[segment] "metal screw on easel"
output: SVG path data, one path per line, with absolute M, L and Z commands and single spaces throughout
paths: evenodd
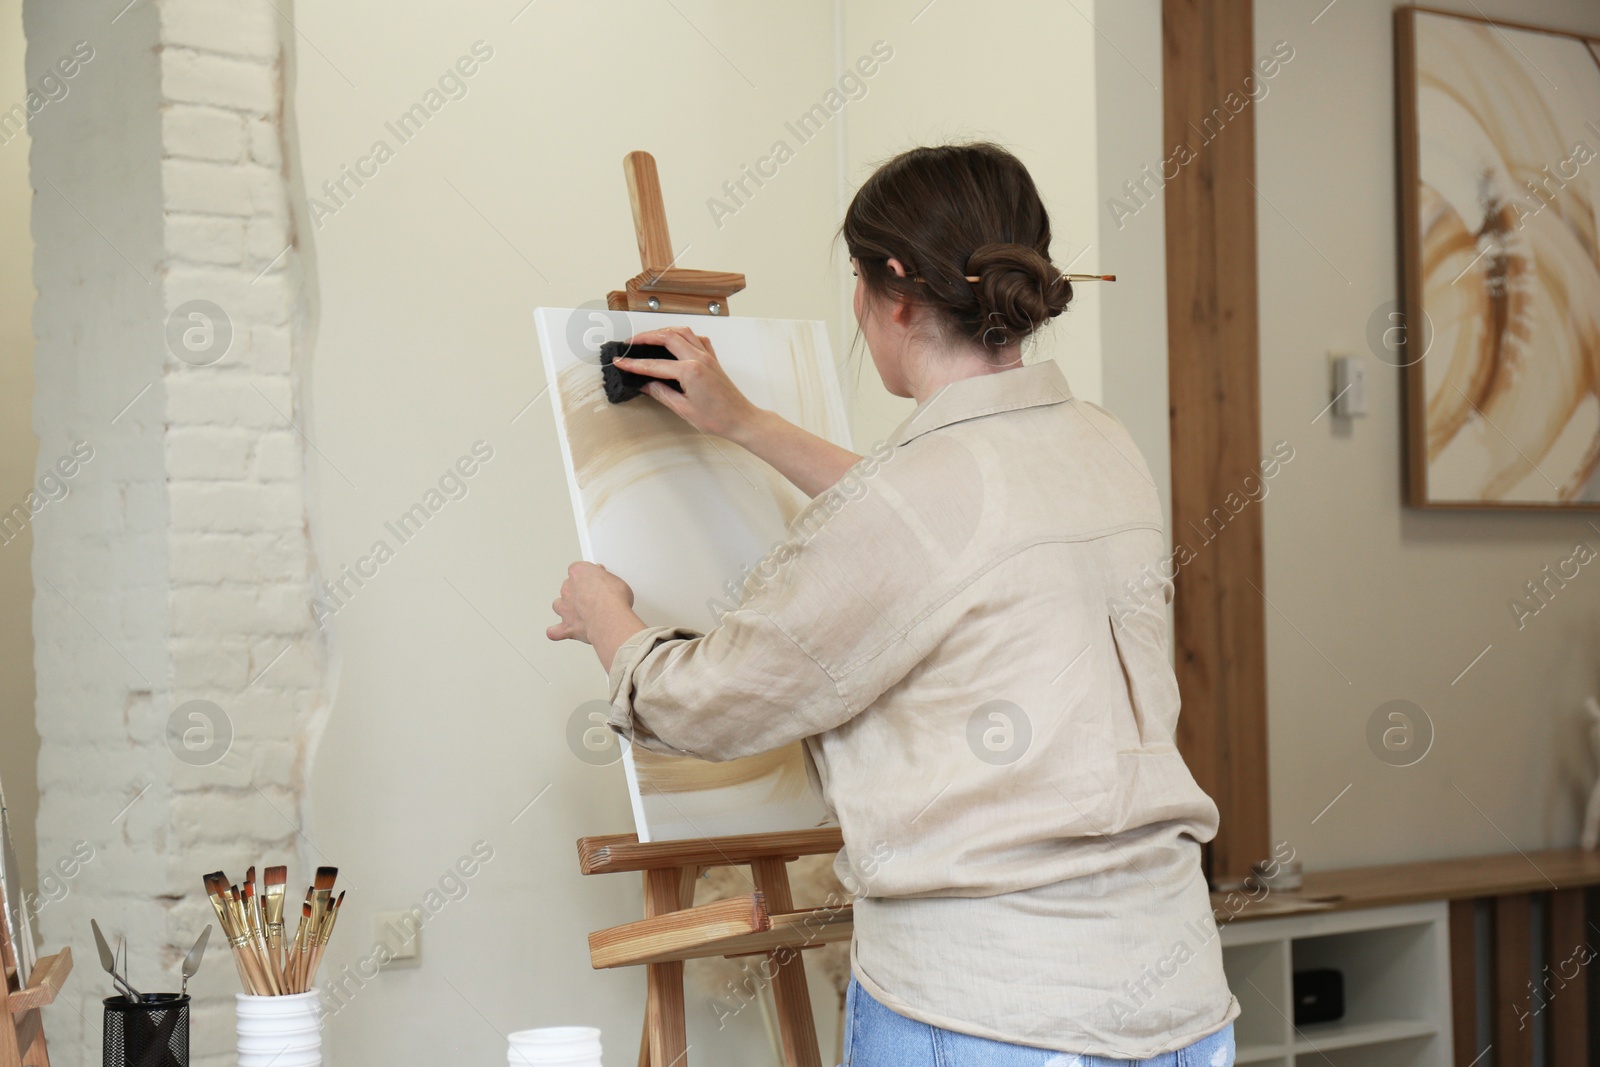
M 647 305 L 651 311 L 659 311 L 660 307 L 660 300 L 653 296 L 647 299 Z
M 708 304 L 708 313 L 715 316 L 721 314 L 721 303 L 713 301 Z

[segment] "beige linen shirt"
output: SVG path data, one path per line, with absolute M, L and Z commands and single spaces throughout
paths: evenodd
M 856 899 L 852 973 L 873 997 L 904 1016 L 982 1037 L 1084 1054 L 1144 1059 L 1181 1047 L 1221 1028 L 1239 1013 L 1225 980 L 1199 851 L 1217 830 L 1218 809 L 1195 783 L 1173 742 L 1180 700 L 1167 649 L 1167 605 L 1171 598 L 1158 497 L 1143 457 L 1115 416 L 1072 395 L 1056 364 L 1047 362 L 954 382 L 922 404 L 891 436 L 795 518 L 788 541 L 750 572 L 741 596 L 709 632 L 651 626 L 622 645 L 610 674 L 613 727 L 647 748 L 722 761 L 805 740 L 816 784 L 841 827 L 845 844 L 835 868 Z

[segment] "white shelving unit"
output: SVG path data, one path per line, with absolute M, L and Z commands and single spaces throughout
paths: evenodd
M 1452 1062 L 1449 983 L 1448 906 L 1441 901 L 1404 906 L 1302 914 L 1279 918 L 1230 922 L 1221 931 L 1225 969 L 1232 990 L 1242 1006 L 1235 1026 L 1238 1064 L 1286 1067 L 1448 1067 Z M 1336 967 L 1344 975 L 1345 1017 L 1338 1022 L 1297 1027 L 1292 1026 L 1292 974 L 1313 967 Z

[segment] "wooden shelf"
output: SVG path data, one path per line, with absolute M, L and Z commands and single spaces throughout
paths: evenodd
M 1305 873 L 1301 890 L 1268 892 L 1259 902 L 1249 902 L 1243 891 L 1212 894 L 1213 909 L 1221 916 L 1233 914 L 1232 922 L 1322 911 L 1342 911 L 1426 902 L 1471 899 L 1600 885 L 1600 855 L 1579 849 L 1560 849 Z
M 705 867 L 747 865 L 757 859 L 771 857 L 780 848 L 788 858 L 839 851 L 843 846 L 841 831 L 836 826 L 812 830 L 731 836 L 712 839 L 674 840 L 640 843 L 635 834 L 625 834 L 585 837 L 578 840 L 580 870 L 585 875 L 649 870 L 669 866 L 696 866 Z
M 33 969 L 28 986 L 8 994 L 8 1007 L 14 1017 L 19 1018 L 29 1011 L 49 1005 L 54 1001 L 72 969 L 72 958 L 70 948 L 64 947 L 54 955 L 38 960 Z

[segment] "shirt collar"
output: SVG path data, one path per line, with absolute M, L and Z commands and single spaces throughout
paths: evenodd
M 1070 388 L 1057 363 L 1051 358 L 1036 364 L 958 380 L 948 384 L 919 406 L 890 436 L 891 446 L 898 447 L 930 431 L 962 421 L 1007 411 L 1059 403 L 1072 399 Z

